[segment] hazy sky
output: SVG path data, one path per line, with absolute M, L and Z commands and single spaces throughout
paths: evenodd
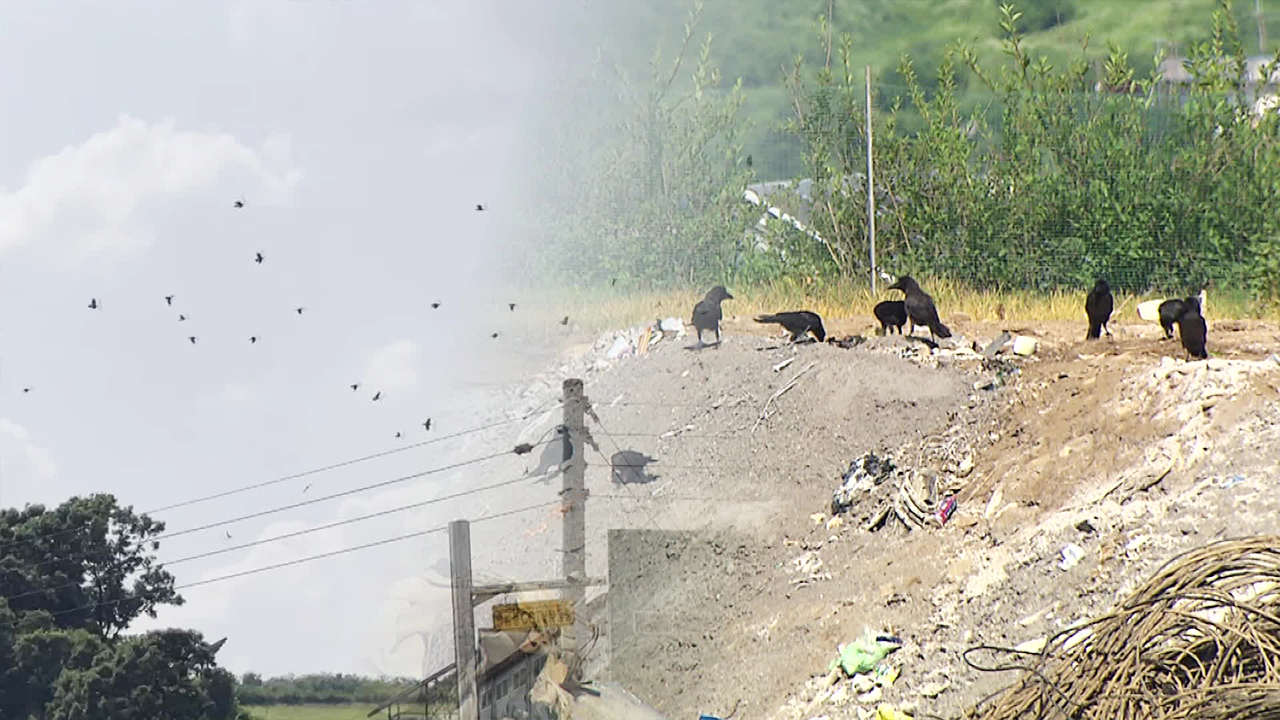
M 479 0 L 128 0 L 92 2 L 0 0 L 0 506 L 59 502 L 72 494 L 107 491 L 143 511 L 426 439 L 421 421 L 433 417 L 433 433 L 452 433 L 490 420 L 458 383 L 485 379 L 475 354 L 501 347 L 465 323 L 466 308 L 506 303 L 482 283 L 511 162 L 520 152 L 511 139 L 540 96 L 556 3 Z M 144 626 L 190 625 L 212 638 L 230 637 L 219 659 L 234 672 L 421 672 L 421 642 L 395 643 L 407 631 L 448 619 L 448 595 L 424 585 L 424 570 L 445 556 L 446 538 L 437 535 L 183 592 L 189 603 Z M 428 469 L 510 445 L 515 425 L 492 434 L 429 447 L 158 515 L 173 531 Z M 534 495 L 469 498 L 172 567 L 181 584 L 428 528 L 448 520 L 517 506 Z M 168 560 L 439 496 L 455 488 L 503 479 L 519 462 L 501 469 L 469 469 L 164 542 L 159 556 Z M 474 212 L 476 202 L 494 203 L 490 213 Z

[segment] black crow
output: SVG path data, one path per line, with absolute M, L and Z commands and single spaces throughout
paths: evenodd
M 1158 307 L 1159 322 L 1165 334 L 1165 339 L 1170 339 L 1174 337 L 1173 327 L 1186 308 L 1185 300 L 1178 298 L 1174 298 L 1163 301 Z
M 477 211 L 483 211 L 487 209 L 483 204 L 476 204 L 475 209 Z
M 243 208 L 245 205 L 244 201 L 238 200 L 234 202 L 233 206 L 236 208 Z
M 227 539 L 232 539 L 232 536 L 230 532 L 228 531 L 224 531 Z
M 693 310 L 691 323 L 697 329 L 699 345 L 703 343 L 702 336 L 705 330 L 714 330 L 716 338 L 716 345 L 720 344 L 720 322 L 722 318 L 721 304 L 723 300 L 734 298 L 723 285 L 717 285 L 710 290 L 703 299 L 696 304 Z
M 811 331 L 818 342 L 825 342 L 826 334 L 821 318 L 818 314 L 810 311 L 792 311 L 755 317 L 755 323 L 774 323 L 779 324 L 791 334 L 791 341 L 795 342 Z
M 610 286 L 612 287 L 616 286 L 617 280 L 616 276 L 615 278 L 611 278 L 610 282 Z
M 642 484 L 654 481 L 657 477 L 645 472 L 645 466 L 656 459 L 639 452 L 628 450 L 620 450 L 610 458 L 612 481 L 619 484 Z
M 189 336 L 188 339 L 192 344 L 196 344 L 197 340 L 197 336 Z
M 570 320 L 569 316 L 565 316 L 561 321 L 560 324 L 563 326 L 567 326 Z
M 295 307 L 295 312 L 300 315 L 304 313 L 305 307 L 297 307 L 296 309 Z
M 438 309 L 442 303 L 438 302 L 434 302 L 430 304 L 432 309 Z
M 182 322 L 183 321 L 187 320 L 187 316 L 183 315 L 185 314 L 180 314 L 178 317 L 178 321 Z
M 934 339 L 951 337 L 951 331 L 941 322 L 933 298 L 922 290 L 916 281 L 910 275 L 904 275 L 888 288 L 902 290 L 904 294 L 904 307 L 911 322 L 914 326 L 925 326 L 929 328 L 931 335 Z
M 30 387 L 26 387 L 21 391 L 24 393 L 28 393 L 32 390 L 31 389 Z
M 379 391 L 375 393 L 376 394 L 372 397 L 372 401 L 377 401 L 381 399 L 381 392 Z
M 258 339 L 256 336 L 251 336 L 249 339 L 251 343 L 252 344 L 256 343 Z
M 99 305 L 96 298 L 92 298 L 88 306 L 89 309 L 99 309 Z
M 1104 330 L 1108 336 L 1112 335 L 1106 326 L 1113 311 L 1114 302 L 1109 285 L 1105 279 L 1098 278 L 1093 288 L 1087 295 L 1085 307 L 1089 323 L 1086 340 L 1099 339 Z
M 497 332 L 495 332 L 491 334 L 491 338 L 493 339 L 497 339 L 499 337 L 499 333 Z
M 395 438 L 400 439 L 398 438 L 402 438 L 402 433 L 399 431 L 398 430 L 395 434 Z
M 514 311 L 516 307 L 516 303 L 508 303 L 510 311 Z
M 1201 359 L 1208 359 L 1208 354 L 1206 348 L 1207 327 L 1204 319 L 1200 312 L 1200 304 L 1197 298 L 1191 297 L 1184 300 L 1184 309 L 1177 321 L 1181 343 L 1190 357 Z
M 264 255 L 260 252 L 255 253 L 255 262 L 258 264 L 262 264 L 264 260 Z
M 166 303 L 171 306 L 173 300 L 175 296 L 173 295 L 168 295 L 166 296 L 165 297 Z
M 427 419 L 423 424 L 424 428 L 426 431 L 430 431 L 432 423 L 431 419 Z
M 360 384 L 361 383 L 354 383 L 349 386 L 353 392 L 357 391 Z
M 309 484 L 305 486 L 302 492 L 304 493 L 308 491 L 312 485 L 310 484 Z
M 896 328 L 898 334 L 902 334 L 902 329 L 906 324 L 908 319 L 904 300 L 887 300 L 879 303 L 873 308 L 873 313 L 881 325 L 882 329 L 886 335 L 891 334 L 892 328 Z

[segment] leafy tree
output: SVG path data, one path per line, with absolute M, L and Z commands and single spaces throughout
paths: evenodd
M 139 615 L 152 615 L 160 604 L 181 604 L 172 576 L 159 566 L 154 557 L 164 525 L 119 504 L 110 494 L 73 498 L 50 510 L 38 505 L 0 511 L 0 717 L 17 720 L 113 720 L 168 718 L 179 720 L 231 720 L 238 716 L 232 675 L 215 666 L 214 649 L 191 630 L 167 630 L 129 637 L 121 634 Z

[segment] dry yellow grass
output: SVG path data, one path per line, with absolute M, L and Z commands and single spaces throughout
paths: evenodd
M 674 315 L 687 321 L 693 306 L 705 291 L 670 291 L 630 292 L 605 290 L 547 292 L 526 302 L 532 320 L 543 322 L 569 314 L 578 329 L 600 331 L 635 325 Z M 958 283 L 921 278 L 921 286 L 934 297 L 944 319 L 959 312 L 979 321 L 1083 321 L 1086 290 L 1036 293 L 974 289 Z M 838 285 L 785 281 L 754 287 L 728 287 L 735 297 L 724 305 L 726 314 L 743 317 L 763 313 L 807 308 L 831 319 L 871 316 L 874 305 L 881 300 L 902 298 L 900 291 L 884 289 L 889 283 L 880 284 L 874 297 L 867 288 L 845 283 Z M 1214 319 L 1278 319 L 1275 310 L 1261 312 L 1242 294 L 1210 292 L 1209 309 Z M 1133 316 L 1137 303 L 1157 297 L 1116 294 L 1114 318 L 1121 320 Z

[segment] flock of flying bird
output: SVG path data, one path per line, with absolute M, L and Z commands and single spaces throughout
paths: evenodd
M 952 331 L 941 321 L 933 298 L 921 288 L 914 278 L 905 274 L 888 288 L 903 291 L 903 300 L 887 300 L 877 304 L 872 311 L 885 334 L 902 333 L 905 325 L 928 327 L 933 342 L 952 337 Z M 1165 299 L 1158 307 L 1159 320 L 1167 340 L 1173 338 L 1173 326 L 1177 325 L 1180 342 L 1190 358 L 1207 359 L 1206 341 L 1207 327 L 1203 317 L 1199 297 Z M 815 312 L 802 310 L 756 316 L 755 322 L 779 325 L 789 333 L 793 343 L 810 334 L 819 342 L 829 341 L 821 317 Z M 1099 339 L 1103 332 L 1113 336 L 1107 327 L 1114 308 L 1114 300 L 1106 279 L 1098 279 L 1086 298 L 1086 313 L 1089 325 L 1085 340 Z M 716 285 L 694 306 L 691 323 L 697 331 L 698 343 L 703 344 L 703 331 L 714 331 L 717 346 L 720 342 L 721 302 L 734 297 L 723 286 Z
M 87 307 L 91 310 L 101 310 L 102 306 L 97 297 L 90 299 Z M 256 252 L 254 256 L 254 262 L 259 265 L 264 264 L 265 258 L 263 252 Z M 167 306 L 172 308 L 176 295 L 171 294 L 163 296 Z M 246 207 L 246 203 L 242 198 L 233 202 L 233 208 L 242 209 Z M 430 431 L 432 427 L 432 420 L 428 418 L 421 424 L 425 431 Z M 383 396 L 380 390 L 371 395 L 371 401 L 376 402 L 381 400 Z M 190 335 L 186 338 L 190 344 L 197 344 L 199 337 L 195 335 Z M 488 206 L 481 204 L 475 204 L 475 211 L 480 212 L 488 210 Z M 362 384 L 357 382 L 349 385 L 352 392 L 357 392 Z M 306 307 L 300 306 L 293 309 L 296 314 L 301 315 L 306 311 Z M 443 303 L 436 301 L 429 304 L 432 309 L 439 309 Z M 248 339 L 251 344 L 257 344 L 259 337 L 252 334 Z M 188 318 L 186 314 L 180 313 L 177 318 L 179 322 L 185 322 Z M 507 303 L 509 310 L 513 312 L 516 310 L 516 303 Z M 22 393 L 28 393 L 32 392 L 32 387 L 22 387 Z M 398 439 L 405 437 L 403 432 L 397 431 L 394 437 Z M 561 320 L 560 325 L 568 325 L 569 317 L 567 316 Z M 494 339 L 499 338 L 499 332 L 493 332 L 490 337 Z

